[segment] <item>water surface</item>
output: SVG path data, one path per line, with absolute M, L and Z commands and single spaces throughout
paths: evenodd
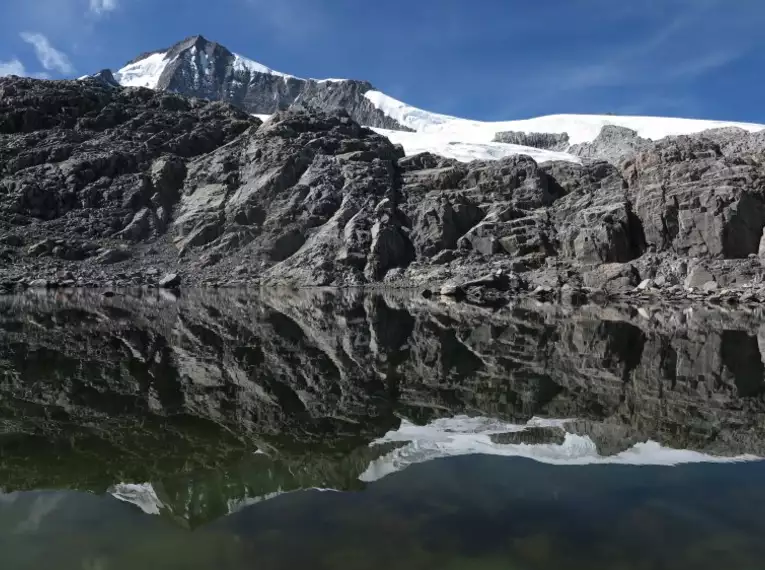
M 316 292 L 129 292 L 108 298 L 90 290 L 0 297 L 0 565 L 3 569 L 82 568 L 368 568 L 694 568 L 761 568 L 763 527 L 765 434 L 763 362 L 765 331 L 763 315 L 711 308 L 650 310 L 517 304 L 494 310 L 432 301 L 409 295 Z

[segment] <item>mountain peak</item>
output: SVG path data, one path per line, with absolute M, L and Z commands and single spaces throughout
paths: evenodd
M 230 57 L 234 54 L 224 46 L 216 42 L 210 41 L 201 35 L 194 35 L 184 39 L 170 47 L 166 52 L 166 59 L 173 59 L 185 51 L 195 49 L 199 52 L 204 52 L 210 54 L 216 53 L 225 57 Z
M 411 130 L 377 108 L 364 95 L 375 89 L 370 82 L 340 79 L 305 79 L 275 70 L 263 64 L 231 51 L 223 45 L 199 35 L 191 35 L 163 50 L 145 52 L 114 73 L 115 82 L 127 87 L 141 87 L 176 92 L 187 96 L 229 102 L 253 114 L 269 114 L 297 105 L 306 105 L 324 110 L 345 109 L 358 123 L 389 129 Z

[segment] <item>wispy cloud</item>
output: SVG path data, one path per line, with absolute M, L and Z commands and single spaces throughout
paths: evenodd
M 700 107 L 700 101 L 694 97 L 688 96 L 672 96 L 648 95 L 630 103 L 619 106 L 613 110 L 616 114 L 623 115 L 642 115 L 652 113 L 667 113 L 672 114 L 681 111 L 684 116 L 691 117 L 695 115 Z
M 324 10 L 320 7 L 321 3 L 313 0 L 246 0 L 246 4 L 255 11 L 258 21 L 264 23 L 274 35 L 274 39 L 288 43 L 304 43 L 310 40 L 313 35 L 325 27 L 326 21 Z
M 715 70 L 726 66 L 734 62 L 742 57 L 746 54 L 746 50 L 722 50 L 720 51 L 707 53 L 699 57 L 687 60 L 679 63 L 669 69 L 666 74 L 667 79 L 692 79 L 709 73 Z
M 15 58 L 7 61 L 0 61 L 0 77 L 3 77 L 13 75 L 24 77 L 33 77 L 41 79 L 45 79 L 49 78 L 49 74 L 42 72 L 29 72 L 21 61 Z
M 606 107 L 611 111 L 633 114 L 679 111 L 683 114 L 704 113 L 703 97 L 697 101 L 688 101 L 686 97 L 694 92 L 694 86 L 726 71 L 730 65 L 762 48 L 763 41 L 756 31 L 765 21 L 765 5 L 745 10 L 740 3 L 733 5 L 723 0 L 643 0 L 621 3 L 611 11 L 613 0 L 571 0 L 585 6 L 599 5 L 609 26 L 599 20 L 595 9 L 591 29 L 580 33 L 586 40 L 567 53 L 548 58 L 542 64 L 528 65 L 514 77 L 512 87 L 517 94 L 497 110 L 498 115 L 526 116 L 550 109 L 571 109 L 586 108 L 590 113 Z M 559 23 L 562 33 L 568 33 L 564 23 Z
M 100 16 L 110 12 L 115 11 L 118 7 L 118 0 L 89 0 L 89 9 L 90 13 L 95 15 Z
M 738 42 L 728 42 L 723 50 L 705 41 L 699 42 L 694 26 L 719 0 L 700 0 L 693 5 L 685 0 L 671 0 L 670 4 L 684 8 L 681 12 L 665 19 L 649 33 L 630 42 L 603 49 L 604 55 L 585 64 L 573 62 L 557 62 L 551 66 L 541 68 L 539 72 L 528 78 L 529 86 L 544 87 L 544 91 L 549 95 L 600 88 L 666 84 L 696 79 L 728 65 L 745 55 L 751 47 L 744 38 Z
M 23 32 L 20 35 L 22 40 L 30 44 L 34 49 L 37 57 L 44 69 L 51 71 L 56 71 L 63 74 L 70 74 L 74 72 L 74 67 L 71 63 L 67 55 L 53 47 L 47 37 L 41 33 Z
M 552 91 L 558 93 L 587 90 L 596 88 L 625 87 L 640 85 L 657 85 L 696 79 L 731 64 L 745 55 L 747 50 L 726 49 L 719 51 L 712 51 L 689 59 L 667 57 L 666 61 L 658 63 L 650 59 L 614 59 L 592 64 L 574 65 L 534 78 L 537 82 L 554 83 Z

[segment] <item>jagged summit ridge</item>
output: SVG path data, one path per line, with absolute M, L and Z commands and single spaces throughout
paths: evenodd
M 305 79 L 275 70 L 261 63 L 231 51 L 221 44 L 197 35 L 187 38 L 166 49 L 144 53 L 114 73 L 115 82 L 127 87 L 142 87 L 174 92 L 188 96 L 228 102 L 254 115 L 269 115 L 296 105 L 301 107 L 308 106 L 316 110 L 331 111 L 340 108 L 345 110 L 358 122 L 369 126 L 408 131 L 409 129 L 387 115 L 363 95 L 375 89 L 370 82 L 341 79 Z

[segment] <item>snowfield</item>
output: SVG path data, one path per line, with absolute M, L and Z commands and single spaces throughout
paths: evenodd
M 386 137 L 395 144 L 401 144 L 408 156 L 424 152 L 430 152 L 434 154 L 464 162 L 469 162 L 475 160 L 498 160 L 509 156 L 521 154 L 530 156 L 538 163 L 553 161 L 564 161 L 576 163 L 582 163 L 579 157 L 563 152 L 557 152 L 519 145 L 491 142 L 468 142 L 461 140 L 460 134 L 446 133 L 441 134 L 421 133 L 415 133 L 377 128 L 373 128 L 374 131 Z
M 152 89 L 156 89 L 161 75 L 166 67 L 172 61 L 167 59 L 167 53 L 156 53 L 122 68 L 114 74 L 114 78 L 120 85 L 128 87 L 146 87 Z
M 262 64 L 234 53 L 234 62 L 233 66 L 236 71 L 244 71 L 246 70 L 252 72 L 279 76 L 285 79 L 290 78 L 294 78 L 294 76 L 276 71 Z
M 159 515 L 164 508 L 163 504 L 158 497 L 156 492 L 151 483 L 134 484 L 132 483 L 120 483 L 108 489 L 107 492 L 117 499 L 123 502 L 135 505 L 145 513 L 151 515 Z
M 408 156 L 426 151 L 465 162 L 473 160 L 493 160 L 516 154 L 526 154 L 538 162 L 559 161 L 582 163 L 578 157 L 565 152 L 548 151 L 529 147 L 492 142 L 497 132 L 509 131 L 536 133 L 568 134 L 570 145 L 591 142 L 597 137 L 604 126 L 611 125 L 625 127 L 636 131 L 640 137 L 656 140 L 669 136 L 697 133 L 709 129 L 724 127 L 738 127 L 750 132 L 755 132 L 765 129 L 765 125 L 748 123 L 657 117 L 559 114 L 521 120 L 490 122 L 474 121 L 426 111 L 409 105 L 377 91 L 369 91 L 364 95 L 375 107 L 404 126 L 413 129 L 414 133 L 375 129 L 395 143 L 401 144 Z
M 691 134 L 714 128 L 727 127 L 738 127 L 753 133 L 765 129 L 765 125 L 748 123 L 657 117 L 560 114 L 522 120 L 491 122 L 474 121 L 430 112 L 410 106 L 378 91 L 369 91 L 364 95 L 375 107 L 401 124 L 423 134 L 440 135 L 464 142 L 481 144 L 491 142 L 497 132 L 508 131 L 567 134 L 571 144 L 590 142 L 596 138 L 604 126 L 611 125 L 626 127 L 636 131 L 640 137 L 655 140 L 674 135 Z

